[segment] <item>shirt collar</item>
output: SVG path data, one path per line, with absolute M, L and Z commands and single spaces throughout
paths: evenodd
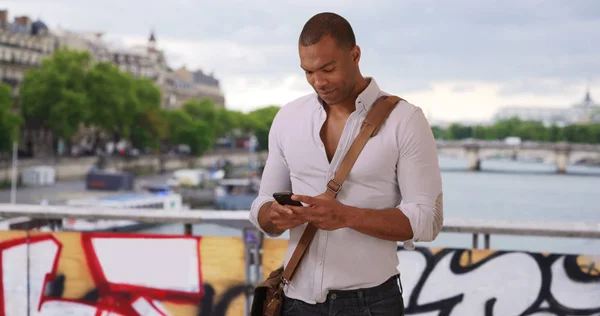
M 369 82 L 368 86 L 358 95 L 355 106 L 359 110 L 361 106 L 363 110 L 368 111 L 376 101 L 379 96 L 381 91 L 377 83 L 374 78 L 370 77 L 364 78 Z M 323 107 L 324 101 L 316 94 L 317 101 L 320 109 L 324 108 Z
M 369 82 L 368 86 L 358 95 L 356 103 L 357 108 L 362 104 L 364 111 L 368 111 L 376 101 L 380 93 L 380 89 L 374 78 L 366 77 Z

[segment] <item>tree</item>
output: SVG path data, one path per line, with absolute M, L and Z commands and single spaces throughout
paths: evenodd
M 470 126 L 466 126 L 458 123 L 455 123 L 450 125 L 448 132 L 450 139 L 460 139 L 471 138 L 473 134 L 472 129 Z
M 258 141 L 259 147 L 262 149 L 268 150 L 268 136 L 270 128 L 276 115 L 281 108 L 277 106 L 268 106 L 252 111 L 247 115 L 250 122 L 252 126 L 252 130 L 256 136 Z
M 446 134 L 444 129 L 440 127 L 436 126 L 432 126 L 431 128 L 435 139 L 445 139 L 446 135 L 444 134 Z
M 528 141 L 546 141 L 550 138 L 547 130 L 541 122 L 531 121 L 524 121 L 519 124 L 515 129 L 515 134 L 523 140 Z
M 506 120 L 498 121 L 494 125 L 488 126 L 465 126 L 458 124 L 452 124 L 447 131 L 437 126 L 432 126 L 435 135 L 444 135 L 444 138 L 451 139 L 463 139 L 469 137 L 468 134 L 477 139 L 500 140 L 510 136 L 519 137 L 525 141 L 554 142 L 562 142 L 600 144 L 600 123 L 573 124 L 562 127 L 553 124 L 548 127 L 544 126 L 542 122 L 534 121 L 522 121 L 516 118 Z
M 194 120 L 190 114 L 182 110 L 168 110 L 164 112 L 168 125 L 168 133 L 169 139 L 172 145 L 186 144 L 190 147 L 192 154 L 196 155 L 200 155 L 206 151 L 210 147 L 214 140 L 214 134 L 211 133 L 210 126 L 205 122 L 198 120 Z
M 18 140 L 19 132 L 21 126 L 23 122 L 22 118 L 17 114 L 12 111 L 13 100 L 10 87 L 4 84 L 0 84 L 0 152 L 8 152 L 12 151 L 12 145 L 14 141 Z
M 189 100 L 182 106 L 182 110 L 196 123 L 194 129 L 202 133 L 203 137 L 202 147 L 206 150 L 213 147 L 217 137 L 221 135 L 224 131 L 219 115 L 221 114 L 216 107 L 215 102 L 210 99 L 205 98 L 200 100 Z
M 133 112 L 133 123 L 135 127 L 131 129 L 130 139 L 134 146 L 138 148 L 144 148 L 148 147 L 154 149 L 158 149 L 161 140 L 167 136 L 168 130 L 168 126 L 166 118 L 162 115 L 161 108 L 161 93 L 158 87 L 150 80 L 142 78 L 134 78 L 133 85 L 137 101 L 137 106 Z
M 124 138 L 128 138 L 135 119 L 135 115 L 139 110 L 139 105 L 133 78 L 131 75 L 121 72 L 118 67 L 110 63 L 104 62 L 100 62 L 95 64 L 89 72 L 87 78 L 86 83 L 89 105 L 89 114 L 87 124 L 100 127 L 112 136 L 115 141 Z
M 20 89 L 20 105 L 23 116 L 29 126 L 35 128 L 47 128 L 51 130 L 55 138 L 62 138 L 68 141 L 78 130 L 81 122 L 85 120 L 88 115 L 87 100 L 85 85 L 86 73 L 91 63 L 90 55 L 86 52 L 80 52 L 61 49 L 55 52 L 51 58 L 43 60 L 40 67 L 29 70 L 25 76 Z

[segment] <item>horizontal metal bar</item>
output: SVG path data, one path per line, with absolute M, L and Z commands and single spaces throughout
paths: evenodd
M 105 207 L 40 205 L 20 204 L 4 204 L 0 203 L 0 217 L 5 218 L 24 217 L 46 219 L 56 219 L 69 218 L 99 220 L 128 220 L 149 223 L 187 223 L 191 224 L 204 223 L 226 223 L 236 226 L 252 226 L 248 219 L 249 211 L 209 210 L 170 210 L 135 208 L 117 208 Z
M 249 211 L 225 210 L 171 210 L 149 209 L 124 209 L 100 207 L 59 206 L 0 203 L 0 217 L 6 218 L 17 217 L 26 217 L 40 219 L 55 219 L 70 218 L 104 220 L 128 220 L 151 223 L 212 223 L 235 227 L 251 227 L 252 225 L 249 220 Z M 545 222 L 467 219 L 469 220 L 451 219 L 445 219 L 442 231 L 456 233 L 513 235 L 526 236 L 567 237 L 582 238 L 600 238 L 600 223 L 568 222 Z
M 507 235 L 532 236 L 563 237 L 586 238 L 600 238 L 600 223 L 571 222 L 523 221 L 491 220 L 483 220 L 471 219 L 467 220 L 451 219 L 445 219 L 442 231 L 445 232 L 468 233 L 494 234 Z

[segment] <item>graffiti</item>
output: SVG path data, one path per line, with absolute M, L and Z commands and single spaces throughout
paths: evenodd
M 226 275 L 223 280 L 213 275 L 210 283 L 204 281 L 203 269 L 216 269 L 210 259 L 208 264 L 203 264 L 201 253 L 204 247 L 210 248 L 212 243 L 204 243 L 202 237 L 162 236 L 122 234 L 80 233 L 54 233 L 50 234 L 18 232 L 11 231 L 0 233 L 0 315 L 8 316 L 35 315 L 66 315 L 115 316 L 119 315 L 160 316 L 185 315 L 203 316 L 216 315 L 240 315 L 240 300 L 249 289 L 241 278 L 235 280 Z M 243 272 L 243 256 L 239 263 Z M 220 292 L 215 291 L 217 284 Z
M 587 256 L 477 250 L 417 248 L 414 252 L 399 248 L 398 253 L 407 315 L 490 315 L 600 315 L 600 259 Z
M 253 289 L 245 283 L 244 239 L 230 237 L 142 235 L 134 234 L 61 232 L 55 233 L 39 233 L 20 231 L 0 232 L 0 316 L 30 315 L 137 316 L 221 316 L 244 315 L 246 294 Z M 414 252 L 399 248 L 398 253 L 407 315 L 431 316 L 480 315 L 600 315 L 600 259 L 589 256 L 477 250 L 417 248 Z M 270 271 L 280 264 L 287 248 L 287 240 L 264 240 L 263 271 Z

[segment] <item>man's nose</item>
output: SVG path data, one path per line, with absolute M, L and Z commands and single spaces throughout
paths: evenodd
M 323 76 L 318 74 L 315 74 L 313 77 L 313 84 L 316 89 L 321 90 L 326 87 L 328 83 L 327 79 Z

